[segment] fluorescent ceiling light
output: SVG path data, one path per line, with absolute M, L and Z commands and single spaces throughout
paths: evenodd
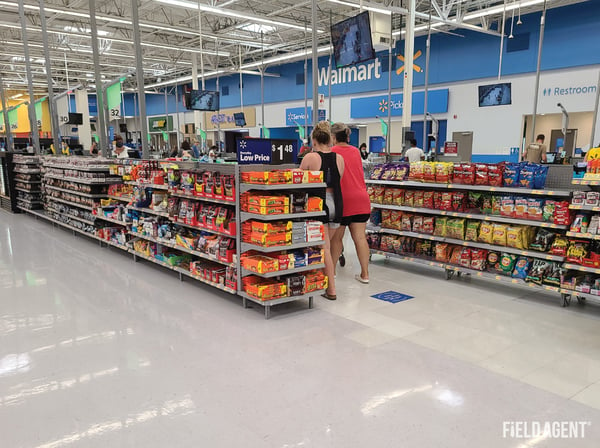
M 362 9 L 370 11 L 388 15 L 392 15 L 390 10 L 374 7 L 368 6 L 362 6 L 359 4 L 344 1 L 340 0 L 326 0 L 329 2 L 351 7 L 360 8 L 362 7 Z
M 505 6 L 503 5 L 486 9 L 465 15 L 462 21 L 470 20 L 490 15 L 501 13 L 506 9 L 506 11 L 511 11 L 518 8 L 524 8 L 544 3 L 544 0 L 530 0 L 528 1 L 523 1 L 518 3 L 514 2 Z M 548 3 L 553 0 L 547 0 L 547 4 Z
M 21 93 L 14 95 L 9 98 L 11 99 L 17 99 L 25 95 L 22 94 L 24 93 Z
M 244 12 L 231 10 L 200 4 L 185 0 L 156 0 L 154 1 L 172 6 L 176 6 L 188 9 L 199 10 L 210 14 L 236 18 L 255 22 L 301 30 L 305 30 L 305 26 L 273 20 L 249 14 Z M 307 32 L 311 32 L 312 28 L 307 28 Z M 322 30 L 318 30 L 319 34 L 323 32 Z
M 83 33 L 87 34 L 91 34 L 91 29 L 89 28 L 81 28 L 73 26 L 65 26 L 63 31 L 79 34 Z M 98 35 L 103 37 L 108 36 L 111 34 L 110 32 L 101 30 L 98 30 L 97 33 Z
M 239 26 L 239 29 L 243 29 L 243 30 L 259 34 L 262 33 L 267 34 L 276 31 L 276 27 L 264 24 L 263 25 L 255 23 L 252 23 L 248 24 Z

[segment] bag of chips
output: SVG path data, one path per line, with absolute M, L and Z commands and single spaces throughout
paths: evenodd
M 512 274 L 512 278 L 525 279 L 528 273 L 531 262 L 531 259 L 526 257 L 521 256 L 517 260 L 514 267 Z
M 401 229 L 399 230 L 411 232 L 412 230 L 412 215 L 408 214 L 403 214 L 401 220 Z
M 469 220 L 471 221 L 468 221 L 466 227 L 465 240 L 470 241 L 477 241 L 479 232 L 480 223 L 481 222 L 473 220 Z
M 482 193 L 478 192 L 470 192 L 468 193 L 467 202 L 466 209 L 467 209 L 471 211 L 478 211 L 482 212 L 483 198 L 483 197 Z
M 452 196 L 452 211 L 459 212 L 464 212 L 465 208 L 466 194 L 463 192 L 454 192 Z
M 412 230 L 413 232 L 418 233 L 422 233 L 423 223 L 423 217 L 418 215 L 415 215 L 413 219 Z
M 402 189 L 393 189 L 392 191 L 393 193 L 392 204 L 397 206 L 401 206 L 404 205 L 404 190 Z
M 463 182 L 463 178 L 462 180 L 463 174 L 463 164 L 461 163 L 454 163 L 452 178 L 452 183 L 457 184 L 462 184 Z
M 554 214 L 553 223 L 557 225 L 569 225 L 571 222 L 571 216 L 569 208 L 569 202 L 567 201 L 554 202 Z
M 383 200 L 382 203 L 386 205 L 393 205 L 393 195 L 394 189 L 390 188 L 386 188 L 384 192 Z
M 493 243 L 493 236 L 494 226 L 492 223 L 486 222 L 482 222 L 480 226 L 479 233 L 479 238 L 478 236 L 479 241 L 484 243 L 491 244 Z
M 435 236 L 446 237 L 447 235 L 447 230 L 448 218 L 444 217 L 437 217 L 439 218 L 435 218 L 435 223 L 434 234 Z
M 406 190 L 404 194 L 404 204 L 402 205 L 409 207 L 414 207 L 414 199 L 415 191 L 413 190 Z
M 452 170 L 453 164 L 445 162 L 435 162 L 435 182 L 440 183 L 449 183 L 452 174 Z
M 488 177 L 489 185 L 495 187 L 501 187 L 503 179 L 503 171 L 504 165 L 488 165 Z
M 535 259 L 532 264 L 531 268 L 526 278 L 526 281 L 535 283 L 536 284 L 541 285 L 546 271 L 550 266 L 550 262 L 545 260 Z
M 425 191 L 423 194 L 423 205 L 421 205 L 425 208 L 433 209 L 434 207 L 434 192 L 432 191 Z
M 534 178 L 536 169 L 536 165 L 531 164 L 527 164 L 522 167 L 520 172 L 519 179 L 519 184 L 518 186 L 529 189 L 532 189 L 534 185 Z
M 379 180 L 383 172 L 383 165 L 378 165 L 374 166 L 371 172 L 370 179 L 375 180 Z
M 423 179 L 423 167 L 425 162 L 419 162 L 421 161 L 417 162 L 414 162 L 410 163 L 409 177 L 409 180 L 414 181 L 422 181 Z
M 520 197 L 516 197 L 514 201 L 514 217 L 520 219 L 527 219 L 528 205 L 528 199 L 526 198 Z
M 493 224 L 493 244 L 501 246 L 506 246 L 507 240 L 507 226 L 502 224 Z
M 561 287 L 561 278 L 565 271 L 560 262 L 551 262 L 546 270 L 542 280 L 543 284 L 556 287 Z
M 514 268 L 517 256 L 513 254 L 503 253 L 502 254 L 499 260 L 498 266 L 500 272 L 507 275 L 511 275 Z
M 561 256 L 563 257 L 567 255 L 567 251 L 569 246 L 569 240 L 565 236 L 561 235 L 556 235 L 552 244 L 550 252 L 553 255 Z
M 457 246 L 453 246 L 451 250 L 451 257 L 450 255 L 449 263 L 455 265 L 460 265 L 461 255 L 463 248 Z
M 501 198 L 501 208 L 500 212 L 501 216 L 509 217 L 513 217 L 515 212 L 515 199 L 509 196 L 506 196 Z
M 472 249 L 470 252 L 471 259 L 470 264 L 470 268 L 476 270 L 483 271 L 486 266 L 486 262 L 488 254 L 486 250 L 482 249 Z
M 487 215 L 491 215 L 493 211 L 492 201 L 492 197 L 493 196 L 485 194 L 487 195 L 482 195 L 481 204 L 481 209 L 482 213 Z
M 469 163 L 464 163 L 462 166 L 462 183 L 468 185 L 474 185 L 475 183 L 475 178 L 476 168 L 475 164 Z
M 534 175 L 534 187 L 532 188 L 539 189 L 544 189 L 547 176 L 549 167 L 544 165 L 538 165 Z
M 567 250 L 567 261 L 572 263 L 583 264 L 583 259 L 587 258 L 589 251 L 589 242 L 582 240 L 572 240 L 569 242 L 569 246 Z
M 502 206 L 502 198 L 498 196 L 492 196 L 492 215 L 499 215 L 501 214 Z
M 470 248 L 462 248 L 460 253 L 459 264 L 461 266 L 466 268 L 470 268 L 471 267 L 471 263 L 472 251 Z
M 528 219 L 538 221 L 543 221 L 543 203 L 544 203 L 543 199 L 533 198 L 528 198 L 527 217 Z
M 523 227 L 507 227 L 506 242 L 507 247 L 511 247 L 519 249 L 525 249 L 524 240 L 524 231 Z
M 434 233 L 435 221 L 434 217 L 424 217 L 423 220 L 422 233 L 428 234 L 430 235 Z
M 424 192 L 421 190 L 416 190 L 414 193 L 414 195 L 413 206 L 417 208 L 423 208 L 423 198 Z
M 435 257 L 436 261 L 444 262 L 448 262 L 448 257 L 449 245 L 445 243 L 437 243 L 435 247 Z
M 487 185 L 489 184 L 488 173 L 488 165 L 480 163 L 479 162 L 476 166 L 475 181 L 475 185 Z
M 555 238 L 555 234 L 545 229 L 541 228 L 537 232 L 533 240 L 529 246 L 530 249 L 542 252 L 546 252 L 551 246 Z
M 432 162 L 422 162 L 423 164 L 423 181 L 426 182 L 435 182 L 435 164 Z
M 487 266 L 488 270 L 493 271 L 500 271 L 500 266 L 499 266 L 501 254 L 499 252 L 495 251 L 489 251 L 487 255 Z
M 505 187 L 519 187 L 520 165 L 515 163 L 506 163 L 503 178 L 503 183 Z
M 402 224 L 401 226 L 402 221 L 403 213 L 399 211 L 392 211 L 390 215 L 390 228 L 401 230 Z

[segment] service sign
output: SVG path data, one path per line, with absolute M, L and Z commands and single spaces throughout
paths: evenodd
M 272 165 L 291 164 L 296 163 L 297 157 L 297 141 L 293 140 L 265 139 L 249 138 L 238 140 L 237 146 L 238 162 L 241 164 L 263 164 Z

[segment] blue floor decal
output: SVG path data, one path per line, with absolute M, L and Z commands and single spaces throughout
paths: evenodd
M 408 300 L 415 297 L 408 295 L 404 294 L 394 291 L 388 291 L 380 293 L 370 296 L 379 300 L 386 301 L 392 303 L 396 303 Z

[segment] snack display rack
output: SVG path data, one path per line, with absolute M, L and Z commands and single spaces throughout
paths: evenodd
M 405 179 L 405 172 L 401 178 L 385 179 L 366 179 L 371 195 L 372 216 L 368 228 L 371 254 L 404 261 L 443 269 L 447 279 L 467 275 L 509 285 L 520 286 L 535 290 L 560 293 L 562 306 L 568 305 L 562 282 L 562 274 L 568 267 L 566 253 L 549 253 L 548 248 L 536 246 L 535 250 L 528 246 L 540 231 L 559 236 L 564 240 L 571 235 L 569 211 L 573 206 L 567 206 L 571 193 L 570 189 L 528 188 L 501 185 L 501 175 L 494 185 L 479 185 L 453 181 L 451 168 L 443 182 Z M 480 194 L 500 200 L 501 196 L 520 197 L 524 212 L 519 216 L 498 210 L 477 210 L 473 207 L 459 207 L 453 202 L 451 207 L 442 206 L 439 197 L 451 197 L 455 192 L 462 192 L 459 202 Z M 411 200 L 414 194 L 436 197 L 436 204 L 432 200 L 424 206 L 404 202 L 404 197 L 396 202 L 390 200 L 391 194 L 385 201 L 373 193 L 376 189 L 390 189 L 409 193 Z M 426 222 L 433 227 L 439 218 L 450 221 L 462 221 L 458 237 L 430 227 L 414 229 L 412 221 Z M 504 233 L 502 244 L 497 244 L 491 237 L 487 240 L 476 234 L 465 233 L 466 224 L 473 223 L 471 229 L 498 228 Z M 472 268 L 468 259 L 463 264 L 463 259 L 449 255 L 460 252 L 477 253 L 476 269 Z M 550 212 L 547 217 L 545 208 L 540 210 L 546 204 L 560 204 L 560 218 L 554 218 Z M 500 261 L 492 268 L 489 260 L 481 261 L 482 254 L 494 254 Z M 389 215 L 392 211 L 406 220 L 400 225 L 391 223 Z M 527 198 L 531 198 L 535 212 L 531 215 L 527 214 Z M 511 269 L 503 271 L 497 267 L 506 260 Z M 550 271 L 547 266 L 551 266 L 552 275 L 539 274 L 535 269 Z M 441 244 L 448 255 L 439 255 L 436 248 Z M 525 274 L 525 268 L 536 272 L 530 276 Z M 518 229 L 521 233 L 515 245 L 515 233 Z M 506 231 L 512 231 L 507 240 Z M 524 269 L 517 273 L 517 267 Z M 384 221 L 381 216 L 388 216 Z M 390 236 L 382 240 L 386 234 Z
M 14 212 L 18 211 L 15 196 L 14 185 L 13 162 L 12 164 L 13 153 L 4 151 L 0 151 L 0 208 L 10 212 Z
M 37 210 L 41 209 L 43 204 L 42 197 L 42 188 L 41 169 L 40 165 L 41 159 L 37 156 L 16 155 L 16 153 L 13 157 L 13 180 L 14 190 L 17 208 L 21 210 Z
M 275 178 L 276 173 L 271 166 L 252 165 L 241 167 L 240 200 L 240 220 L 240 231 L 237 238 L 241 261 L 240 280 L 238 284 L 238 293 L 243 299 L 243 306 L 248 307 L 248 301 L 264 306 L 265 318 L 269 318 L 272 306 L 308 298 L 308 307 L 313 308 L 313 298 L 326 288 L 326 281 L 318 285 L 312 284 L 311 273 L 324 268 L 322 225 L 318 223 L 322 232 L 316 239 L 309 236 L 311 225 L 317 227 L 309 220 L 324 216 L 322 200 L 326 186 L 322 181 L 322 177 L 306 183 L 306 176 L 290 179 Z M 319 210 L 306 212 L 308 197 L 317 197 L 321 200 Z M 286 234 L 284 241 L 271 244 L 266 242 L 272 230 L 273 235 Z M 254 202 L 257 211 L 262 213 L 250 212 L 248 202 Z M 311 250 L 318 261 L 311 264 Z M 264 173 L 265 178 L 255 178 L 253 174 Z M 253 238 L 266 240 L 248 242 Z M 289 267 L 293 261 L 295 267 Z

